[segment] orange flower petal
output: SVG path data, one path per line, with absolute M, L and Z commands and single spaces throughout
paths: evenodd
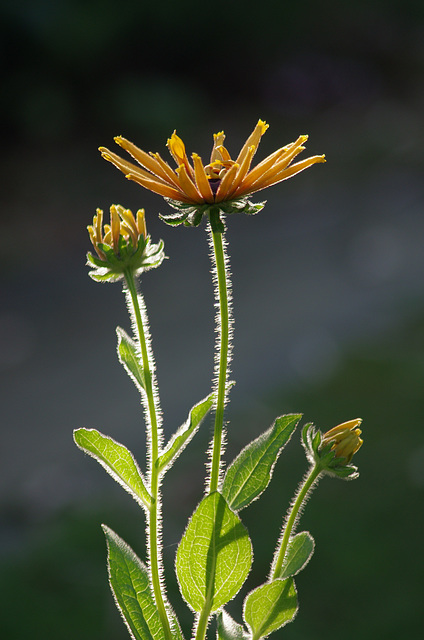
M 256 186 L 256 182 L 265 182 L 270 178 L 288 167 L 295 157 L 305 149 L 302 145 L 293 143 L 290 149 L 283 151 L 279 159 L 277 156 L 276 159 L 267 169 L 264 164 L 261 172 L 259 169 L 259 165 L 250 172 L 244 181 L 243 186 L 249 189 Z
M 185 146 L 182 140 L 176 133 L 176 131 L 174 131 L 171 137 L 167 142 L 168 149 L 179 167 L 182 165 L 186 168 L 186 172 L 194 179 L 194 173 L 193 169 L 190 164 L 186 153 Z
M 231 197 L 235 192 L 239 186 L 240 186 L 249 170 L 255 151 L 255 147 L 251 146 L 246 154 L 242 163 L 239 167 L 233 182 L 231 186 L 228 190 L 228 197 Z M 243 185 L 244 188 L 244 182 Z
M 201 195 L 207 203 L 214 203 L 214 196 L 202 162 L 200 156 L 197 154 L 193 153 L 192 156 L 196 180 L 197 188 Z
M 153 176 L 152 174 L 129 162 L 121 158 L 121 157 L 105 148 L 101 147 L 99 149 L 103 158 L 115 165 L 119 169 L 126 175 L 130 173 L 139 177 L 149 179 L 153 179 L 158 182 L 165 184 L 169 184 L 169 181 L 163 180 L 157 176 Z
M 168 164 L 165 160 L 163 160 L 159 153 L 150 153 L 157 161 L 161 167 L 165 176 L 167 177 L 167 181 L 177 186 L 179 186 L 178 178 L 175 172 Z
M 225 139 L 225 135 L 223 131 L 222 131 L 215 134 L 213 136 L 214 140 L 214 144 L 212 150 L 210 160 L 210 165 L 214 162 L 219 159 L 220 160 L 221 158 L 217 151 L 218 146 L 222 146 Z
M 234 163 L 224 176 L 219 185 L 215 198 L 215 202 L 220 202 L 226 200 L 229 191 L 232 185 L 234 179 L 237 173 L 239 166 L 237 163 Z
M 259 144 L 261 138 L 268 128 L 270 126 L 260 119 L 252 133 L 248 138 L 242 148 L 236 160 L 237 164 L 241 164 L 245 156 L 248 152 L 249 147 L 254 146 L 256 151 Z
M 139 184 L 152 192 L 157 193 L 165 197 L 177 200 L 182 202 L 189 203 L 190 199 L 181 191 L 156 181 L 153 179 L 147 178 L 137 175 L 133 173 L 126 174 L 126 178 L 135 182 Z
M 249 190 L 249 194 L 258 191 L 282 181 L 302 171 L 315 163 L 321 163 L 326 161 L 324 155 L 320 156 L 313 156 L 305 160 L 295 164 L 281 171 L 277 174 L 264 181 L 260 180 Z
M 117 144 L 126 151 L 143 167 L 156 176 L 167 181 L 168 177 L 155 157 L 145 152 L 129 141 L 121 136 L 114 137 L 114 139 Z
M 182 165 L 176 170 L 180 183 L 180 187 L 188 199 L 188 200 L 198 204 L 204 203 L 204 200 L 189 176 L 184 165 Z

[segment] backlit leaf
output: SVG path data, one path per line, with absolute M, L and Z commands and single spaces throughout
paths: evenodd
M 98 461 L 103 467 L 140 505 L 149 507 L 151 501 L 149 493 L 147 492 L 142 474 L 134 458 L 128 449 L 111 438 L 102 434 L 94 429 L 89 429 L 81 428 L 74 431 L 74 439 L 78 447 Z
M 216 611 L 235 596 L 244 582 L 249 572 L 252 559 L 251 543 L 246 529 L 236 514 L 231 511 L 220 493 L 214 492 L 203 499 L 192 516 L 177 551 L 176 570 L 181 592 L 184 598 L 194 611 L 200 612 L 205 608 L 211 612 Z
M 260 586 L 249 594 L 246 599 L 244 605 L 244 620 L 251 630 L 252 634 L 252 640 L 258 640 L 269 635 L 289 622 L 293 620 L 298 608 L 297 601 L 297 594 L 292 577 L 285 580 L 277 579 Z
M 301 414 L 289 414 L 276 419 L 273 425 L 265 432 L 245 447 L 227 469 L 222 486 L 222 493 L 231 509 L 238 511 L 247 506 L 261 494 L 269 484 L 275 464 L 282 449 L 286 445 L 294 431 L 301 417 Z
M 110 584 L 117 606 L 134 640 L 164 640 L 164 633 L 154 601 L 149 582 L 149 576 L 147 568 L 130 547 L 111 529 L 104 525 L 102 525 L 106 537 L 108 549 L 108 567 Z

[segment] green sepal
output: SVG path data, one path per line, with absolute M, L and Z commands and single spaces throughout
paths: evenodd
M 99 243 L 99 248 L 105 255 L 105 259 L 102 259 L 89 252 L 87 254 L 87 265 L 95 268 L 88 274 L 93 280 L 103 282 L 107 281 L 114 282 L 122 279 L 126 271 L 131 271 L 135 276 L 139 276 L 143 272 L 159 266 L 165 258 L 163 241 L 161 240 L 156 244 L 151 243 L 149 235 L 147 238 L 140 236 L 137 247 L 134 249 L 131 239 L 126 240 L 120 235 L 119 244 L 119 251 L 117 255 L 111 247 L 103 243 Z
M 249 635 L 243 625 L 237 623 L 224 609 L 217 614 L 217 631 L 216 636 L 217 640 L 248 640 Z
M 179 212 L 178 213 L 164 214 L 159 214 L 159 217 L 166 223 L 172 226 L 177 226 L 184 223 L 185 226 L 191 226 L 195 227 L 199 225 L 204 215 L 209 215 L 214 209 L 218 208 L 221 213 L 227 215 L 242 213 L 249 215 L 255 215 L 264 208 L 266 201 L 255 203 L 251 202 L 247 197 L 215 203 L 196 204 L 184 203 L 168 198 L 164 198 L 172 208 Z
M 151 504 L 151 497 L 146 488 L 144 479 L 136 461 L 131 453 L 126 447 L 109 437 L 102 434 L 94 429 L 79 428 L 75 430 L 73 434 L 75 442 L 79 448 L 99 462 L 99 463 L 115 481 L 119 484 L 132 496 L 140 506 L 150 508 Z
M 165 636 L 150 586 L 148 569 L 129 546 L 115 532 L 105 525 L 101 525 L 106 537 L 108 552 L 108 569 L 110 586 L 117 606 L 132 637 L 136 640 L 164 640 Z
M 184 223 L 187 226 L 199 226 L 203 216 L 207 212 L 211 205 L 207 204 L 201 205 L 203 204 L 195 205 L 181 202 L 168 198 L 164 198 L 172 208 L 178 211 L 178 213 L 168 214 L 159 214 L 159 217 L 166 223 L 172 226 L 177 226 Z
M 142 392 L 145 390 L 145 377 L 140 354 L 136 342 L 129 337 L 125 330 L 120 327 L 117 327 L 116 331 L 118 338 L 117 352 L 119 360 L 139 391 Z
M 287 549 L 279 574 L 277 578 L 283 579 L 297 575 L 309 562 L 314 552 L 315 544 L 313 537 L 309 532 L 305 531 L 297 534 L 292 538 L 290 540 Z M 278 558 L 279 548 L 277 548 L 274 559 L 275 562 Z
M 321 434 L 319 430 L 317 430 L 312 440 L 312 448 L 315 454 L 316 453 L 318 452 L 318 449 L 321 443 Z
M 212 393 L 197 404 L 193 406 L 189 413 L 188 419 L 179 428 L 169 441 L 159 457 L 157 464 L 158 471 L 168 470 L 195 434 L 199 428 L 201 423 L 208 413 L 213 405 L 215 394 Z
M 176 572 L 182 596 L 193 610 L 199 613 L 204 609 L 210 613 L 218 610 L 235 596 L 242 586 L 250 570 L 252 559 L 252 546 L 246 529 L 239 518 L 228 506 L 222 495 L 216 491 L 202 500 L 190 519 L 177 551 L 176 562 Z
M 293 620 L 297 612 L 298 607 L 297 598 L 297 592 L 292 577 L 285 580 L 277 579 L 262 585 L 254 590 L 246 597 L 243 608 L 243 616 L 246 623 L 251 631 L 251 636 L 252 640 L 258 640 L 265 637 Z
M 358 467 L 354 465 L 346 465 L 344 466 L 336 467 L 332 467 L 327 473 L 336 477 L 343 479 L 349 480 L 356 479 L 359 475 Z
M 301 441 L 306 451 L 309 447 L 309 443 L 308 436 L 310 428 L 314 426 L 312 423 L 306 423 L 302 429 L 301 436 Z
M 271 479 L 275 464 L 282 450 L 290 439 L 303 414 L 288 414 L 277 418 L 271 427 L 244 448 L 227 469 L 222 486 L 222 493 L 232 510 L 238 511 L 249 505 L 253 501 L 266 489 Z

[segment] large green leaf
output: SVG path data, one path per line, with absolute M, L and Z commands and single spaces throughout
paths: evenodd
M 251 630 L 252 636 L 252 640 L 258 640 L 266 636 L 293 620 L 298 608 L 297 599 L 297 594 L 292 577 L 285 580 L 277 579 L 260 586 L 249 594 L 245 600 L 244 605 L 244 620 Z
M 132 454 L 128 449 L 111 438 L 102 434 L 94 429 L 89 429 L 81 428 L 74 431 L 74 439 L 78 447 L 98 461 L 111 476 L 142 506 L 150 507 L 151 502 L 151 498 L 145 487 L 143 476 Z
M 238 516 L 231 511 L 221 494 L 214 492 L 202 500 L 192 516 L 177 551 L 176 570 L 181 592 L 186 601 L 196 612 L 200 612 L 205 608 L 211 612 L 216 611 L 235 596 L 244 582 L 250 570 L 252 558 L 252 548 L 248 533 Z
M 197 431 L 202 421 L 210 410 L 212 406 L 214 398 L 214 394 L 212 393 L 197 404 L 191 409 L 187 420 L 177 431 L 170 440 L 163 451 L 158 462 L 159 471 L 170 467 Z
M 111 529 L 103 525 L 108 547 L 108 567 L 110 584 L 117 606 L 120 611 L 132 637 L 136 640 L 164 640 L 164 633 L 154 601 L 149 582 L 149 576 L 147 568 L 130 547 Z
M 247 640 L 249 637 L 249 635 L 243 626 L 238 623 L 223 609 L 217 616 L 217 640 Z
M 133 381 L 140 392 L 145 391 L 145 381 L 143 368 L 139 351 L 136 344 L 121 327 L 117 327 L 118 345 L 117 349 L 118 357 L 124 368 Z
M 315 544 L 312 535 L 308 532 L 304 531 L 294 536 L 289 543 L 278 578 L 285 578 L 296 575 L 306 566 L 313 554 Z M 277 560 L 279 548 L 277 548 L 275 559 Z
M 228 468 L 223 481 L 222 492 L 232 510 L 238 511 L 249 505 L 254 500 L 264 491 L 270 482 L 274 466 L 282 449 L 287 444 L 300 419 L 302 414 L 289 414 L 276 419 L 271 427 L 244 448 Z

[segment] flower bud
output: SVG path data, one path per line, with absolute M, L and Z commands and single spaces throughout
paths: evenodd
M 127 271 L 137 275 L 144 271 L 159 266 L 164 259 L 163 242 L 161 241 L 156 245 L 152 244 L 146 230 L 144 209 L 140 209 L 135 217 L 131 211 L 119 205 L 111 205 L 110 210 L 110 224 L 103 224 L 103 211 L 98 208 L 93 219 L 93 224 L 87 227 L 90 238 L 97 255 L 87 254 L 88 264 L 96 268 L 88 274 L 96 281 L 115 281 L 121 279 Z
M 312 465 L 321 467 L 323 473 L 346 479 L 351 479 L 356 478 L 359 474 L 357 468 L 350 463 L 353 456 L 363 444 L 363 440 L 360 437 L 362 431 L 358 428 L 362 421 L 361 419 L 354 419 L 336 426 L 323 434 L 311 424 L 305 425 L 302 434 L 302 440 L 306 453 L 308 459 Z
M 362 423 L 362 419 L 354 419 L 341 424 L 331 429 L 324 434 L 322 438 L 320 448 L 322 449 L 325 447 L 330 446 L 335 455 L 336 458 L 345 458 L 347 463 L 349 463 L 353 456 L 359 449 L 362 445 L 363 441 L 360 437 L 361 431 L 358 427 Z

